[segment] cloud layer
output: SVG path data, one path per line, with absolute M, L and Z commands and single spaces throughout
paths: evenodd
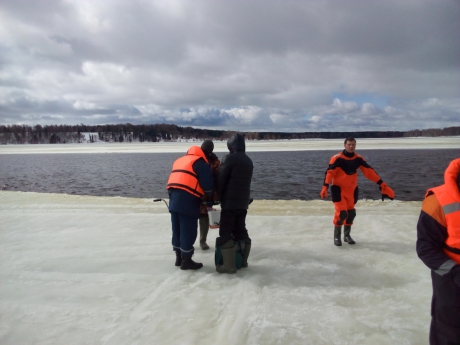
M 0 4 L 0 124 L 40 124 L 173 123 L 184 126 L 253 131 L 405 130 L 454 126 L 460 124 L 460 40 L 460 5 L 458 1 L 401 0 L 377 1 L 261 1 L 115 0 L 88 1 L 84 0 L 57 1 L 53 0 L 4 0 Z

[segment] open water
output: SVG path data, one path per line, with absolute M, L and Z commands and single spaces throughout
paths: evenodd
M 145 198 L 167 198 L 165 187 L 173 162 L 183 153 L 117 153 L 91 154 L 40 154 L 0 155 L 0 188 L 4 190 L 103 196 L 115 196 Z M 307 200 L 318 199 L 330 157 L 339 151 L 297 151 L 293 152 L 249 152 L 248 156 L 254 161 L 254 173 L 252 183 L 252 195 L 253 199 L 285 200 L 294 199 Z M 408 201 L 422 201 L 426 189 L 443 183 L 443 174 L 450 161 L 460 157 L 459 149 L 428 149 L 426 150 L 357 150 L 389 186 L 395 190 L 396 199 Z M 376 184 L 369 181 L 359 171 L 359 199 L 379 199 L 381 195 Z M 216 153 L 221 159 L 226 153 Z

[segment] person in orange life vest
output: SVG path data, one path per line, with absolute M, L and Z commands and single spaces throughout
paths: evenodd
M 214 187 L 213 192 L 211 197 L 207 197 L 205 201 L 210 202 L 218 201 L 217 190 L 217 185 L 218 175 L 221 163 L 217 156 L 213 153 L 214 145 L 211 139 L 207 139 L 202 143 L 201 147 L 208 160 L 209 166 L 210 166 L 214 181 Z M 200 229 L 200 246 L 202 250 L 206 250 L 210 248 L 206 242 L 209 229 L 209 222 L 208 207 L 212 207 L 203 202 L 200 207 L 199 225 Z
M 344 241 L 350 244 L 356 244 L 350 235 L 351 229 L 356 213 L 354 205 L 357 203 L 359 190 L 357 185 L 358 177 L 357 169 L 360 169 L 366 178 L 378 184 L 382 194 L 382 200 L 387 197 L 393 200 L 395 195 L 393 190 L 387 185 L 361 155 L 355 153 L 356 141 L 353 137 L 347 137 L 344 142 L 344 150 L 330 158 L 328 169 L 326 171 L 323 186 L 319 196 L 324 199 L 328 197 L 328 187 L 332 182 L 331 191 L 331 195 L 335 210 L 335 214 L 333 219 L 334 229 L 334 243 L 337 247 L 342 245 L 341 236 L 341 228 L 344 224 Z
M 426 266 L 431 269 L 431 274 L 433 291 L 431 307 L 431 320 L 429 340 L 431 345 L 450 344 L 460 344 L 460 189 L 460 158 L 452 161 L 447 168 L 444 174 L 444 184 L 428 190 L 425 196 L 417 225 L 417 233 L 416 250 L 419 257 Z
M 175 265 L 184 270 L 201 268 L 203 265 L 192 260 L 194 249 L 193 245 L 197 237 L 197 227 L 201 203 L 205 196 L 212 195 L 214 183 L 210 167 L 209 167 L 207 158 L 201 148 L 197 146 L 192 146 L 187 152 L 185 156 L 179 158 L 173 163 L 172 170 L 168 180 L 167 187 L 170 202 L 169 205 L 169 211 L 171 215 L 172 229 L 172 243 L 173 249 L 176 253 L 176 260 Z

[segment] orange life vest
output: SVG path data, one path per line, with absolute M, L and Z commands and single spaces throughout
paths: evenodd
M 445 216 L 448 236 L 445 243 L 444 251 L 451 259 L 460 264 L 460 196 L 459 187 L 457 183 L 457 179 L 460 173 L 460 159 L 457 159 L 451 162 L 445 173 L 445 184 L 431 189 L 426 193 L 433 192 L 443 210 Z
M 187 155 L 180 158 L 176 160 L 173 164 L 172 171 L 169 178 L 166 189 L 175 188 L 184 190 L 190 193 L 195 196 L 200 197 L 204 196 L 204 192 L 199 183 L 198 176 L 193 169 L 193 164 L 199 159 L 204 159 L 208 164 L 208 161 L 204 153 L 199 146 L 193 146 L 187 151 Z

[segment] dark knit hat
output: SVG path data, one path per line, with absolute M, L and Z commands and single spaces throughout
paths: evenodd
M 212 153 L 214 148 L 213 140 L 207 139 L 202 143 L 201 148 L 205 153 Z

